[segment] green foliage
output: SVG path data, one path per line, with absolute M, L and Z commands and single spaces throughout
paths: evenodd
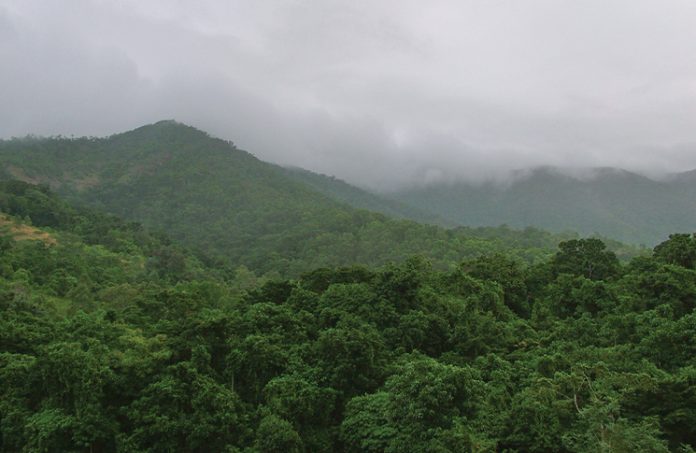
M 553 271 L 558 274 L 565 273 L 580 276 L 592 280 L 604 280 L 614 275 L 618 268 L 619 263 L 616 255 L 612 252 L 605 250 L 606 246 L 601 240 L 595 238 L 572 240 L 559 243 L 560 250 L 554 257 L 551 262 Z
M 14 215 L 4 214 L 0 262 L 0 451 L 149 452 L 169 451 L 286 452 L 574 452 L 693 451 L 696 442 L 696 271 L 681 256 L 683 237 L 673 237 L 651 255 L 622 264 L 595 239 L 562 242 L 556 255 L 531 266 L 515 254 L 498 253 L 468 259 L 446 270 L 419 256 L 379 267 L 321 267 L 293 279 L 260 277 L 247 268 L 218 268 L 215 260 L 203 261 L 161 235 L 82 208 L 72 208 L 46 190 L 14 182 L 0 189 L 0 198 Z
M 103 139 L 66 139 L 62 138 L 0 141 L 0 179 L 18 179 L 46 184 L 71 201 L 105 210 L 121 217 L 165 232 L 196 252 L 206 264 L 236 269 L 243 266 L 260 276 L 278 275 L 295 277 L 318 268 L 359 264 L 377 266 L 403 261 L 414 255 L 426 256 L 438 269 L 445 270 L 455 266 L 463 259 L 499 252 L 526 262 L 544 261 L 563 237 L 532 229 L 517 231 L 506 227 L 445 229 L 441 227 L 394 219 L 352 207 L 369 208 L 402 218 L 427 219 L 410 209 L 316 175 L 293 172 L 258 160 L 250 154 L 193 128 L 169 120 Z M 164 245 L 151 253 L 147 265 L 149 270 L 176 280 L 185 274 L 180 254 Z M 33 222 L 52 227 L 63 220 L 61 214 L 43 208 L 43 197 L 34 191 L 23 200 L 36 208 L 30 216 Z M 121 236 L 102 230 L 92 232 L 95 240 L 121 243 Z M 20 205 L 14 210 L 19 217 L 26 214 Z M 5 210 L 0 197 L 0 210 Z
M 416 355 L 412 357 L 401 357 L 403 363 L 385 383 L 383 391 L 371 395 L 354 398 L 348 405 L 342 428 L 342 437 L 350 451 L 384 451 L 389 452 L 410 451 L 417 452 L 440 451 L 451 451 L 447 446 L 449 440 L 456 439 L 465 442 L 457 445 L 455 451 L 467 451 L 471 445 L 470 433 L 466 428 L 467 421 L 475 417 L 483 391 L 483 383 L 477 379 L 477 373 L 470 368 L 441 364 L 431 358 Z
M 302 440 L 296 431 L 294 431 L 290 423 L 274 415 L 270 415 L 263 418 L 257 431 L 257 436 L 255 446 L 258 451 L 264 453 L 300 453 L 304 451 Z
M 692 234 L 676 234 L 670 235 L 668 240 L 658 245 L 655 249 L 655 257 L 661 261 L 670 264 L 675 264 L 690 269 L 696 269 L 696 233 Z

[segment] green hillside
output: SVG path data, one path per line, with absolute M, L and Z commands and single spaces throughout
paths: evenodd
M 27 244 L 40 248 L 45 246 L 62 253 L 76 255 L 104 253 L 116 262 L 128 265 L 116 273 L 131 280 L 159 278 L 169 281 L 189 280 L 205 277 L 222 278 L 222 268 L 213 272 L 188 250 L 176 244 L 165 234 L 149 232 L 139 223 L 123 221 L 117 217 L 82 207 L 74 207 L 58 197 L 45 186 L 37 186 L 18 181 L 0 181 L 0 230 L 6 238 L 12 239 L 17 243 Z M 88 266 L 78 272 L 74 269 L 58 269 L 59 273 L 69 273 L 76 277 L 84 271 L 89 273 L 96 270 Z M 39 277 L 50 281 L 50 271 Z
M 625 452 L 692 452 L 696 440 L 696 237 L 676 234 L 648 255 L 624 264 L 597 239 L 563 241 L 553 255 L 533 266 L 518 262 L 516 255 L 494 254 L 466 260 L 450 270 L 437 270 L 420 257 L 379 268 L 355 267 L 314 269 L 295 279 L 255 282 L 242 272 L 231 274 L 206 266 L 184 248 L 136 224 L 65 203 L 43 187 L 10 181 L 0 184 L 0 452 L 349 452 L 553 452 L 564 453 Z
M 393 218 L 414 220 L 420 223 L 433 224 L 444 226 L 455 226 L 442 218 L 422 211 L 407 205 L 353 186 L 337 178 L 316 173 L 296 167 L 283 168 L 285 174 L 334 200 L 342 202 L 355 208 L 381 213 Z
M 182 243 L 202 251 L 204 255 L 234 267 L 244 265 L 258 274 L 275 273 L 294 275 L 316 267 L 355 264 L 379 265 L 420 254 L 431 259 L 437 268 L 448 269 L 464 258 L 501 250 L 529 262 L 547 258 L 559 241 L 573 235 L 557 236 L 535 230 L 515 231 L 504 228 L 459 228 L 450 230 L 403 220 L 394 220 L 383 215 L 353 208 L 324 194 L 281 168 L 261 161 L 225 141 L 213 138 L 198 130 L 172 121 L 165 121 L 106 138 L 28 138 L 0 142 L 0 169 L 4 177 L 46 184 L 69 200 L 96 208 L 168 233 Z
M 596 169 L 592 178 L 575 178 L 553 168 L 540 168 L 506 186 L 491 183 L 478 186 L 462 183 L 434 185 L 406 190 L 391 195 L 395 200 L 441 217 L 454 224 L 472 226 L 508 225 L 517 228 L 531 226 L 557 232 L 572 230 L 584 235 L 597 234 L 629 243 L 653 245 L 664 240 L 674 231 L 696 232 L 696 179 L 685 174 L 667 181 L 655 181 L 643 176 L 617 169 Z

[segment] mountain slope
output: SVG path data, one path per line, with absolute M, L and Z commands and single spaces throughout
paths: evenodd
M 462 183 L 433 185 L 425 188 L 407 190 L 391 195 L 398 201 L 443 217 L 454 224 L 475 226 L 506 224 L 517 228 L 531 226 L 556 231 L 574 230 L 586 235 L 595 233 L 631 243 L 654 245 L 675 231 L 696 231 L 696 181 L 687 175 L 667 181 L 655 181 L 643 176 L 617 169 L 596 169 L 591 177 L 584 178 L 574 177 L 552 168 L 540 168 L 504 187 L 492 184 L 477 186 Z
M 297 167 L 280 168 L 285 174 L 299 182 L 308 186 L 332 199 L 342 202 L 355 208 L 381 213 L 393 218 L 408 219 L 423 223 L 450 226 L 455 226 L 440 217 L 402 203 L 386 198 L 351 185 L 334 177 L 316 173 Z
M 127 284 L 136 285 L 144 281 L 166 284 L 194 279 L 222 279 L 222 272 L 205 267 L 191 252 L 174 244 L 164 235 L 150 233 L 139 224 L 126 222 L 115 217 L 84 208 L 74 208 L 46 189 L 18 181 L 1 181 L 0 186 L 0 249 L 3 260 L 0 264 L 0 277 L 23 280 L 44 295 L 49 302 L 60 301 L 59 305 L 67 305 L 66 298 L 92 304 L 102 297 L 98 293 Z
M 490 252 L 506 250 L 526 260 L 535 260 L 548 256 L 562 238 L 533 230 L 521 232 L 463 228 L 449 230 L 402 220 L 392 220 L 382 215 L 355 209 L 328 197 L 288 175 L 277 166 L 265 163 L 225 141 L 213 138 L 198 130 L 172 121 L 166 121 L 102 139 L 26 139 L 0 142 L 0 176 L 49 185 L 70 200 L 96 207 L 124 218 L 141 222 L 148 227 L 162 229 L 184 244 L 194 247 L 231 265 L 244 265 L 259 273 L 278 272 L 284 275 L 296 275 L 311 268 L 359 263 L 378 265 L 417 254 L 431 258 L 439 267 L 446 267 L 464 258 Z

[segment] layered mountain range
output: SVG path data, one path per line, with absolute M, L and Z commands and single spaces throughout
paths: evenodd
M 554 235 L 535 229 L 519 231 L 508 228 L 443 228 L 437 223 L 446 223 L 437 216 L 399 202 L 385 199 L 329 177 L 280 167 L 260 160 L 229 142 L 212 137 L 197 129 L 172 121 L 164 121 L 105 138 L 25 138 L 0 142 L 0 178 L 46 185 L 70 202 L 98 209 L 167 233 L 177 241 L 202 252 L 208 259 L 236 266 L 243 265 L 259 273 L 277 272 L 283 275 L 297 275 L 315 267 L 357 264 L 379 265 L 420 255 L 430 258 L 436 266 L 448 268 L 465 258 L 492 252 L 506 252 L 527 261 L 546 259 L 559 241 L 574 235 Z
M 670 175 L 660 181 L 624 170 L 612 168 L 599 168 L 573 172 L 560 168 L 544 167 L 530 170 L 512 177 L 506 184 L 490 182 L 479 186 L 462 182 L 433 184 L 426 187 L 409 189 L 390 194 L 395 200 L 443 219 L 452 224 L 473 226 L 505 224 L 516 228 L 533 226 L 553 231 L 574 230 L 584 235 L 599 234 L 630 243 L 652 246 L 666 238 L 670 233 L 678 231 L 691 232 L 696 230 L 696 172 L 692 171 Z
M 581 172 L 547 166 L 513 174 L 508 181 L 473 184 L 462 181 L 437 183 L 380 194 L 361 189 L 339 179 L 298 168 L 286 168 L 264 162 L 229 142 L 215 138 L 197 129 L 172 121 L 164 121 L 105 138 L 28 138 L 0 141 L 0 174 L 2 178 L 47 185 L 71 201 L 81 203 L 169 232 L 176 239 L 260 270 L 284 268 L 293 272 L 301 270 L 291 262 L 311 259 L 311 266 L 347 264 L 328 257 L 332 254 L 369 262 L 403 258 L 410 253 L 426 253 L 432 258 L 465 255 L 472 244 L 452 247 L 452 236 L 466 242 L 475 237 L 498 240 L 516 230 L 533 227 L 570 237 L 574 234 L 601 236 L 631 244 L 652 246 L 667 238 L 670 233 L 696 231 L 696 171 L 674 174 L 661 180 L 614 168 L 597 168 Z M 505 226 L 502 234 L 481 228 Z

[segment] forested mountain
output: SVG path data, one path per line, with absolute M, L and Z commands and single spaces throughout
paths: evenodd
M 505 224 L 516 228 L 532 226 L 556 232 L 572 230 L 586 235 L 595 233 L 633 244 L 653 245 L 663 240 L 673 231 L 696 232 L 696 179 L 693 172 L 676 175 L 664 181 L 656 181 L 634 173 L 610 168 L 594 169 L 591 176 L 575 177 L 555 168 L 538 168 L 526 175 L 516 177 L 507 185 L 489 183 L 477 186 L 464 183 L 436 184 L 421 188 L 414 188 L 391 194 L 395 200 L 441 217 L 454 224 L 472 226 Z
M 574 235 L 557 236 L 533 229 L 516 231 L 505 228 L 459 228 L 450 230 L 405 220 L 394 220 L 383 215 L 353 208 L 316 190 L 318 183 L 308 184 L 306 179 L 288 175 L 287 170 L 261 161 L 225 141 L 213 138 L 194 128 L 169 120 L 106 138 L 26 138 L 0 142 L 0 171 L 3 177 L 48 185 L 66 198 L 166 232 L 182 243 L 202 251 L 204 255 L 235 267 L 243 264 L 258 274 L 273 273 L 290 276 L 321 266 L 338 266 L 356 263 L 378 265 L 419 254 L 432 259 L 435 266 L 444 270 L 466 257 L 499 251 L 530 261 L 545 259 L 560 240 Z M 353 196 L 358 190 L 341 190 L 354 199 L 370 200 L 366 195 Z
M 623 265 L 598 239 L 565 240 L 548 259 L 531 266 L 503 253 L 463 260 L 452 270 L 435 270 L 428 261 L 417 257 L 379 268 L 359 266 L 315 269 L 296 278 L 261 282 L 204 265 L 186 249 L 141 226 L 63 202 L 44 188 L 15 181 L 0 184 L 0 452 L 135 452 L 477 452 L 694 452 L 696 435 L 696 236 L 674 235 L 651 253 Z

